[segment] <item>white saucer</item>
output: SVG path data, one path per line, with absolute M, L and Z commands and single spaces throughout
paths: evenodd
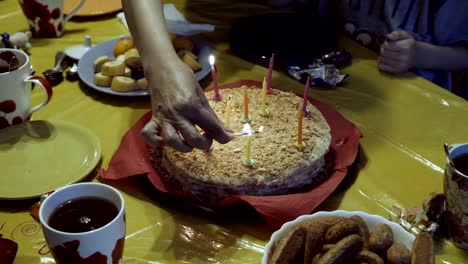
M 75 60 L 79 60 L 88 50 L 92 48 L 91 39 L 91 37 L 86 35 L 84 43 L 85 44 L 77 45 L 69 47 L 64 51 L 67 56 Z

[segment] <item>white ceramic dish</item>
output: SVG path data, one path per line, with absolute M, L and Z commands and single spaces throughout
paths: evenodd
M 124 93 L 112 91 L 110 87 L 102 87 L 94 84 L 94 68 L 93 63 L 98 57 L 106 55 L 114 59 L 113 51 L 113 47 L 118 40 L 124 37 L 130 37 L 128 36 L 121 36 L 94 46 L 85 53 L 80 59 L 78 63 L 78 73 L 81 80 L 88 86 L 96 90 L 109 94 L 120 96 L 149 96 L 149 92 L 146 90 L 136 90 Z M 195 73 L 196 80 L 200 81 L 210 73 L 211 67 L 208 59 L 212 52 L 211 48 L 205 43 L 193 37 L 192 39 L 196 47 L 196 54 L 198 57 L 198 61 L 202 67 L 202 69 Z
M 404 244 L 408 249 L 411 249 L 415 238 L 415 236 L 408 232 L 402 227 L 396 223 L 388 220 L 381 216 L 376 215 L 372 215 L 364 212 L 358 211 L 348 211 L 339 210 L 335 211 L 323 211 L 317 212 L 313 214 L 307 215 L 303 215 L 293 220 L 286 223 L 278 230 L 273 233 L 269 241 L 266 245 L 264 250 L 264 254 L 262 260 L 262 264 L 268 264 L 268 256 L 274 253 L 269 251 L 276 246 L 279 241 L 285 234 L 290 228 L 300 223 L 308 220 L 322 218 L 322 217 L 337 216 L 350 217 L 354 215 L 360 216 L 366 223 L 370 231 L 374 229 L 376 225 L 384 223 L 390 226 L 393 231 L 394 241 Z

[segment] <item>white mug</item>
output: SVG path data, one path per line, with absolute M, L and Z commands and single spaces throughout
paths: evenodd
M 52 88 L 48 81 L 39 76 L 31 76 L 31 67 L 29 57 L 25 52 L 15 49 L 0 49 L 0 61 L 4 66 L 5 62 L 2 58 L 14 56 L 18 67 L 8 71 L 0 73 L 0 128 L 2 128 L 21 123 L 30 119 L 32 113 L 44 107 L 50 100 L 52 96 Z M 30 108 L 31 94 L 32 87 L 31 83 L 37 84 L 46 94 L 44 101 L 38 105 Z
M 444 190 L 447 200 L 446 204 L 447 210 L 447 221 L 448 233 L 454 244 L 463 249 L 468 250 L 468 143 L 462 144 L 454 144 L 449 146 L 449 154 L 454 164 L 451 163 L 448 158 L 447 158 L 444 176 Z
M 63 34 L 65 25 L 71 17 L 75 15 L 84 4 L 85 0 L 81 0 L 77 7 L 71 11 L 68 15 L 64 15 L 64 0 L 19 0 L 19 3 L 28 22 L 32 37 L 37 38 L 50 38 L 61 37 Z
M 122 256 L 124 245 L 126 231 L 125 216 L 125 204 L 124 199 L 120 192 L 111 186 L 105 184 L 89 182 L 83 182 L 66 186 L 52 193 L 41 202 L 39 213 L 39 218 L 46 241 L 52 255 L 58 264 L 77 263 L 100 263 L 113 264 L 122 263 Z M 114 218 L 110 218 L 108 223 L 91 231 L 79 232 L 72 232 L 62 231 L 52 227 L 53 223 L 51 219 L 58 208 L 62 205 L 84 198 L 95 198 L 104 200 L 115 206 L 116 212 Z M 94 208 L 95 212 L 100 215 L 104 214 L 103 208 Z M 95 220 L 90 216 L 90 224 Z

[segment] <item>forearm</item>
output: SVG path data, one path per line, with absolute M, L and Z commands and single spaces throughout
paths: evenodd
M 153 76 L 157 78 L 164 78 L 163 75 L 166 74 L 172 64 L 178 57 L 175 52 L 168 33 L 165 22 L 163 10 L 163 0 L 122 0 L 122 3 L 129 28 L 141 56 L 144 68 L 146 72 L 150 71 Z
M 468 48 L 460 46 L 439 46 L 428 43 L 417 41 L 415 67 L 423 69 L 444 70 L 451 71 L 464 70 L 468 69 Z

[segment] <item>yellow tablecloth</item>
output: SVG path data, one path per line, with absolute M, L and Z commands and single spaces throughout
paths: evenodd
M 468 142 L 468 105 L 466 101 L 437 86 L 410 74 L 397 77 L 380 73 L 376 66 L 376 55 L 350 41 L 343 39 L 342 43 L 354 56 L 353 64 L 344 71 L 351 75 L 344 85 L 335 89 L 312 89 L 311 96 L 333 107 L 357 125 L 364 135 L 356 173 L 347 178 L 337 191 L 320 206 L 319 210 L 359 210 L 388 217 L 394 204 L 401 207 L 420 206 L 422 200 L 432 193 L 442 193 L 443 171 L 445 159 L 442 147 L 443 143 Z M 124 263 L 260 263 L 264 247 L 271 234 L 261 223 L 248 217 L 230 220 L 222 219 L 157 200 L 147 192 L 148 188 L 138 178 L 117 182 L 108 182 L 123 191 L 127 205 L 127 234 L 124 253 Z M 149 107 L 149 98 L 124 98 L 101 93 L 76 82 L 65 81 L 54 88 L 54 95 L 51 102 L 33 116 L 33 120 L 66 120 L 88 128 L 96 133 L 102 143 L 102 162 L 97 166 L 106 168 L 123 135 Z M 38 74 L 54 65 L 55 52 L 83 42 L 86 35 L 90 35 L 94 44 L 129 33 L 112 13 L 108 16 L 94 18 L 76 19 L 66 25 L 65 37 L 57 39 L 32 39 L 31 63 Z M 28 208 L 34 201 L 0 201 L 0 234 L 18 242 L 19 248 L 15 264 L 54 263 L 45 245 L 45 241 L 39 226 L 28 214 Z M 247 62 L 227 52 L 227 42 L 211 42 L 216 33 L 205 36 L 207 41 L 211 44 L 217 57 L 218 81 L 224 83 L 245 79 L 262 80 L 268 69 Z M 0 31 L 12 33 L 27 30 L 27 23 L 16 0 L 0 1 Z M 462 263 L 468 259 L 468 253 L 457 248 L 448 240 L 436 240 L 437 263 Z M 282 73 L 273 72 L 273 85 L 286 90 L 301 91 L 303 86 Z M 197 18 L 191 7 L 197 6 L 196 1 L 188 1 L 190 18 L 201 20 L 203 14 Z M 32 103 L 42 100 L 42 94 L 35 89 Z M 185 1 L 167 1 L 175 3 L 179 10 L 185 10 Z M 203 80 L 202 87 L 211 85 L 210 80 Z M 8 166 L 0 161 L 0 167 Z M 206 21 L 214 22 L 212 17 Z

